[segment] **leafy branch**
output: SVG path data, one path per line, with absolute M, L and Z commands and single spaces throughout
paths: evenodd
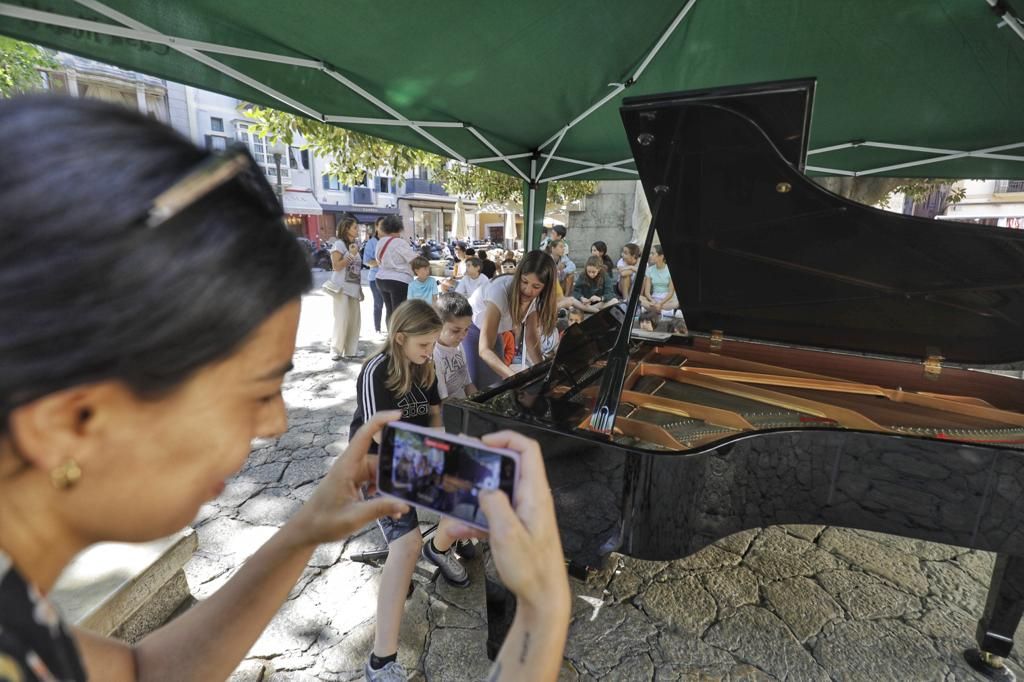
M 0 36 L 0 97 L 7 98 L 17 94 L 40 88 L 43 84 L 42 69 L 58 69 L 58 63 L 49 52 L 35 45 Z
M 441 156 L 321 122 L 272 109 L 247 104 L 240 107 L 245 116 L 251 120 L 254 134 L 292 145 L 297 133 L 306 141 L 300 148 L 311 150 L 328 162 L 328 173 L 337 176 L 343 184 L 354 185 L 361 184 L 365 174 L 383 171 L 401 183 L 408 172 L 420 167 L 428 169 L 433 180 L 443 185 L 449 194 L 473 195 L 483 205 L 501 205 L 508 208 L 521 207 L 522 191 L 521 179 L 516 176 L 449 160 Z M 557 181 L 549 184 L 547 200 L 549 205 L 562 205 L 596 192 L 597 183 L 593 181 Z

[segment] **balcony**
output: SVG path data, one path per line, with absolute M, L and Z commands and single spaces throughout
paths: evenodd
M 405 194 L 428 194 L 442 196 L 448 196 L 442 185 L 418 178 L 406 178 L 404 182 Z
M 998 193 L 1020 193 L 1024 192 L 1024 180 L 1006 180 L 997 182 L 995 192 Z

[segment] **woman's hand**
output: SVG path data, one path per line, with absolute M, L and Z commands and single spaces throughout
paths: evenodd
M 314 544 L 334 541 L 347 537 L 374 519 L 386 515 L 399 515 L 409 510 L 408 506 L 392 498 L 384 497 L 363 500 L 360 489 L 364 484 L 370 484 L 369 491 L 373 492 L 376 476 L 377 458 L 367 454 L 372 439 L 388 422 L 400 419 L 401 411 L 387 411 L 377 413 L 356 432 L 346 449 L 324 477 L 310 498 L 288 523 L 294 527 L 300 542 Z
M 504 431 L 485 435 L 482 439 L 487 446 L 512 449 L 520 454 L 519 476 L 513 501 L 500 491 L 485 491 L 480 496 L 480 507 L 488 520 L 491 548 L 497 569 L 503 582 L 524 605 L 542 612 L 567 605 L 570 598 L 568 578 L 554 512 L 554 505 L 538 443 L 516 432 Z

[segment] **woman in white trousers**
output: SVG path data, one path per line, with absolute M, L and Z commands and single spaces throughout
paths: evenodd
M 331 341 L 332 360 L 351 359 L 361 358 L 364 354 L 358 350 L 358 341 L 361 321 L 360 316 L 360 302 L 362 298 L 361 275 L 362 263 L 357 243 L 358 225 L 356 218 L 347 214 L 340 221 L 337 228 L 337 238 L 331 247 L 331 255 L 333 271 L 332 277 L 340 287 L 340 291 L 333 295 L 333 333 Z

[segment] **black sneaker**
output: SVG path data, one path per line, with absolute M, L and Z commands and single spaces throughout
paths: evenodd
M 455 587 L 467 587 L 470 582 L 467 570 L 460 564 L 454 553 L 450 550 L 442 553 L 435 550 L 431 540 L 423 545 L 422 552 L 423 558 L 438 566 L 442 575 L 449 584 Z

